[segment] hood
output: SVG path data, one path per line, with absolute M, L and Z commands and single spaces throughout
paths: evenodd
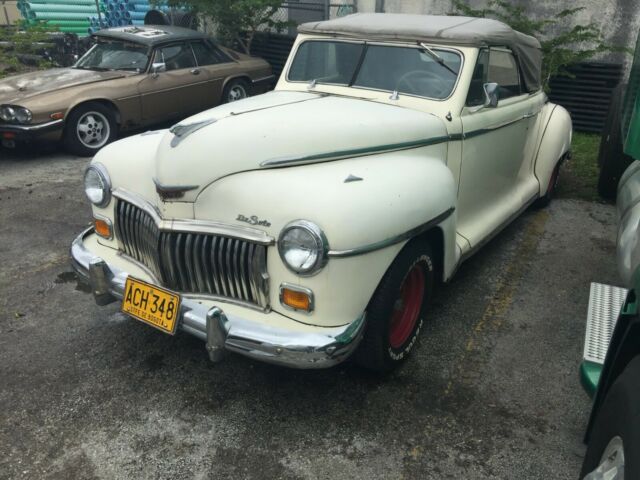
M 42 71 L 32 72 L 6 78 L 0 81 L 0 104 L 14 104 L 36 95 L 57 91 L 61 89 L 124 77 L 132 73 L 119 71 L 95 71 L 70 68 L 59 68 Z
M 245 171 L 315 163 L 428 145 L 447 138 L 447 131 L 442 121 L 433 115 L 408 109 L 366 100 L 312 93 L 278 91 L 215 108 L 185 120 L 164 135 L 157 149 L 155 161 L 155 181 L 168 190 L 190 187 L 180 201 L 193 201 L 206 186 L 223 177 Z

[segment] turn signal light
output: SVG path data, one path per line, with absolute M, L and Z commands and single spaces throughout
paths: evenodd
M 64 118 L 64 113 L 62 112 L 57 112 L 50 115 L 50 118 L 54 120 L 58 120 Z
M 309 312 L 313 309 L 312 294 L 310 291 L 308 292 L 296 290 L 286 287 L 281 287 L 281 301 L 283 305 L 293 309 Z
M 94 228 L 96 233 L 100 236 L 107 239 L 112 239 L 112 231 L 111 224 L 105 220 L 96 218 L 94 221 Z

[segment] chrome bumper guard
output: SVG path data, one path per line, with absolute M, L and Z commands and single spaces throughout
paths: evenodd
M 226 313 L 218 306 L 208 308 L 193 300 L 183 297 L 180 309 L 179 328 L 205 341 L 207 351 L 212 362 L 218 362 L 223 358 L 226 351 L 232 351 L 265 362 L 295 368 L 310 369 L 331 367 L 343 361 L 351 355 L 361 340 L 365 323 L 364 313 L 360 318 L 345 326 L 329 328 L 309 327 L 309 332 L 292 331 L 267 325 Z M 93 232 L 93 228 L 89 228 L 76 237 L 71 246 L 72 265 L 80 278 L 90 285 L 97 305 L 105 305 L 122 298 L 128 273 L 109 265 L 105 261 L 88 250 L 84 245 L 84 238 Z

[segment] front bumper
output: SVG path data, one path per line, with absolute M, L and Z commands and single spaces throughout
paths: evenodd
M 64 120 L 60 119 L 43 123 L 30 125 L 20 125 L 16 124 L 0 123 L 0 139 L 4 142 L 27 141 L 39 138 L 51 138 L 59 136 L 62 132 L 64 125 Z
M 331 367 L 343 361 L 351 355 L 361 340 L 365 323 L 364 313 L 360 318 L 345 326 L 327 328 L 306 325 L 302 331 L 296 321 L 296 329 L 288 329 L 246 319 L 226 312 L 220 306 L 206 306 L 197 301 L 183 297 L 180 308 L 179 328 L 205 341 L 207 350 L 212 361 L 220 361 L 227 350 L 231 351 L 262 361 L 289 367 L 307 369 Z M 101 306 L 122 298 L 128 273 L 114 266 L 107 264 L 104 260 L 87 249 L 84 240 L 86 236 L 93 233 L 93 228 L 89 228 L 76 237 L 71 246 L 72 265 L 79 276 L 91 286 L 96 302 Z M 278 315 L 273 312 L 265 315 Z

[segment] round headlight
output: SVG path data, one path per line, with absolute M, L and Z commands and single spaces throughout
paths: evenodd
M 15 107 L 14 110 L 15 120 L 16 120 L 20 123 L 30 123 L 32 119 L 32 115 L 31 111 L 25 108 L 21 107 Z
M 328 258 L 327 254 L 329 247 L 325 236 L 321 229 L 313 223 L 305 220 L 297 220 L 286 225 L 281 232 L 278 241 L 278 248 L 281 259 L 290 270 L 299 275 L 308 276 L 315 274 L 326 264 Z
M 85 192 L 88 199 L 95 205 L 99 207 L 105 207 L 109 202 L 111 198 L 111 183 L 106 168 L 102 165 L 97 163 L 89 166 L 85 172 L 84 181 Z
M 6 122 L 10 122 L 14 120 L 15 118 L 15 111 L 13 107 L 7 106 L 3 106 L 1 107 L 0 108 L 0 119 L 1 119 Z

